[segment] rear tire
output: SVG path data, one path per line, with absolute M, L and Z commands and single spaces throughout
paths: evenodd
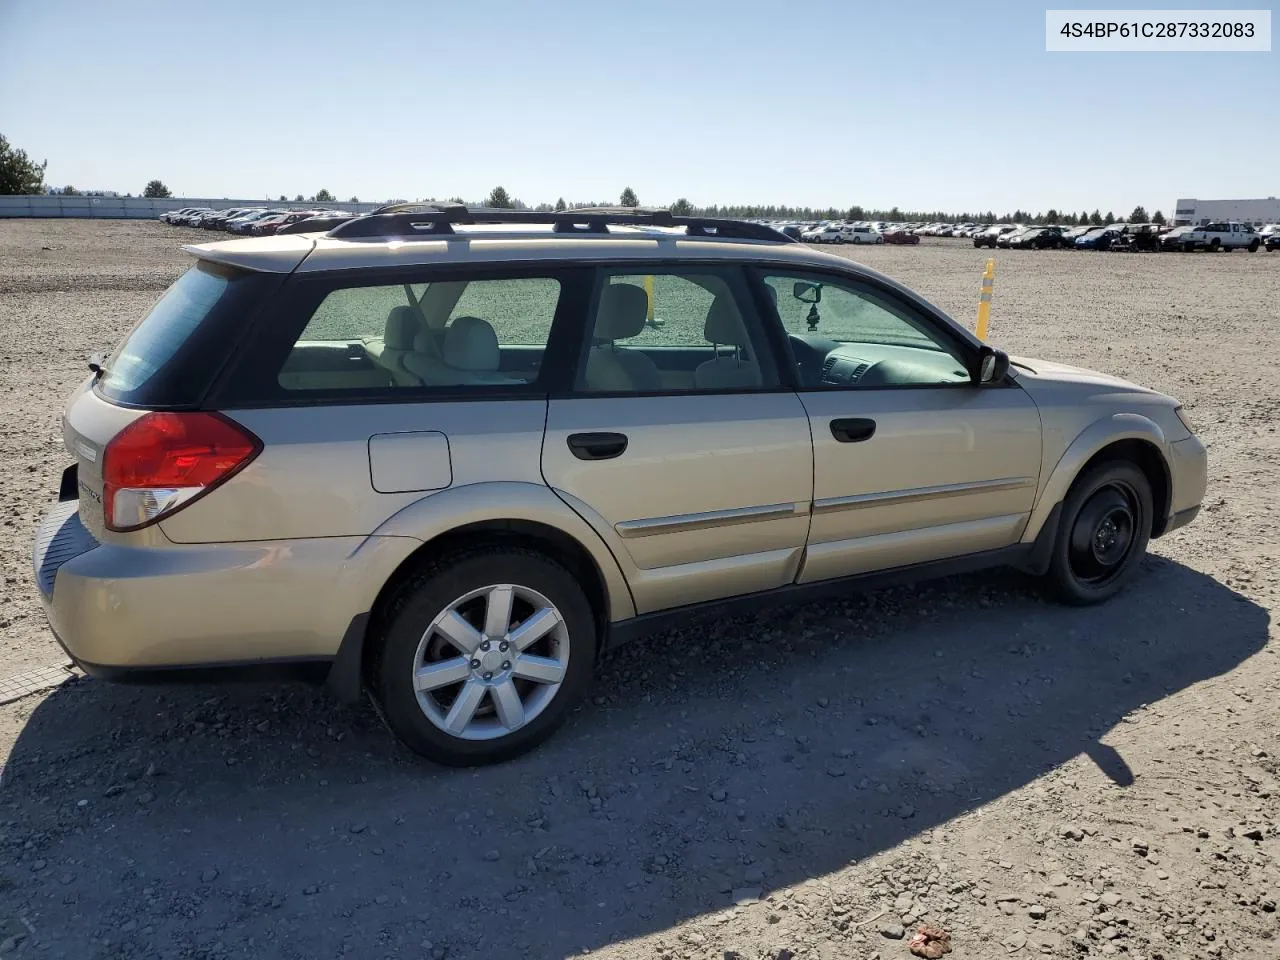
M 1078 477 L 1065 498 L 1045 584 L 1056 599 L 1069 605 L 1083 606 L 1099 603 L 1112 597 L 1134 576 L 1146 552 L 1154 514 L 1153 497 L 1150 485 L 1143 471 L 1130 460 L 1113 460 L 1097 464 Z
M 598 644 L 596 622 L 589 601 L 573 576 L 556 562 L 533 550 L 494 546 L 459 554 L 406 580 L 388 602 L 369 675 L 388 724 L 399 739 L 420 756 L 448 766 L 474 766 L 505 761 L 535 748 L 556 730 L 591 683 Z

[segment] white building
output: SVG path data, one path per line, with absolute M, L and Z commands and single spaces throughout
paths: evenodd
M 1212 220 L 1225 220 L 1252 224 L 1256 226 L 1280 222 L 1280 199 L 1270 197 L 1261 199 L 1215 200 L 1179 199 L 1170 222 L 1175 225 L 1199 225 Z

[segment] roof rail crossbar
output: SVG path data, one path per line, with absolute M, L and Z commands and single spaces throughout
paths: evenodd
M 281 227 L 275 231 L 276 235 L 326 232 L 339 225 L 357 218 L 349 215 L 340 217 L 331 217 L 319 216 L 302 219 Z
M 328 231 L 328 236 L 335 238 L 434 237 L 455 235 L 451 223 L 464 221 L 453 219 L 447 214 L 437 211 L 424 210 L 420 212 L 404 212 L 377 214 L 359 217 L 337 225 Z
M 550 225 L 554 233 L 590 235 L 608 234 L 608 225 L 685 227 L 687 236 L 722 239 L 742 239 L 789 243 L 795 240 L 767 225 L 729 219 L 675 216 L 669 210 L 622 207 L 577 208 L 573 210 L 545 212 L 526 210 L 470 208 L 457 204 L 420 203 L 389 205 L 372 214 L 341 221 L 329 230 L 328 237 L 349 239 L 362 238 L 435 237 L 455 235 L 454 224 L 525 224 Z M 308 221 L 300 221 L 291 232 L 316 232 L 322 225 L 315 222 L 309 229 L 303 226 Z

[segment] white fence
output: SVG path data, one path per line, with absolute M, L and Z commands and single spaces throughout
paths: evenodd
M 359 213 L 371 212 L 379 204 L 369 203 L 349 203 L 279 202 L 262 199 L 184 198 L 151 199 L 145 198 L 33 195 L 0 196 L 0 218 L 63 218 L 152 219 L 167 211 L 188 207 L 209 207 L 215 209 L 238 207 L 268 207 L 272 209 L 337 209 Z

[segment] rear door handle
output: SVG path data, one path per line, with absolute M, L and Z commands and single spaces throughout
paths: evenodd
M 582 460 L 603 460 L 619 457 L 628 447 L 628 437 L 624 434 L 608 432 L 574 433 L 568 436 L 567 443 L 573 455 Z
M 833 436 L 838 442 L 848 443 L 865 441 L 874 435 L 876 428 L 876 423 L 873 419 L 859 418 L 840 418 L 830 421 L 830 429 Z

